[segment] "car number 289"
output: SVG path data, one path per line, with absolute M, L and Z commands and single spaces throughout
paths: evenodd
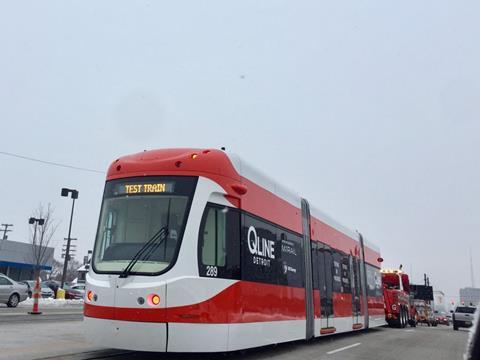
M 213 277 L 217 277 L 218 275 L 218 271 L 217 266 L 207 266 L 206 269 L 206 276 Z

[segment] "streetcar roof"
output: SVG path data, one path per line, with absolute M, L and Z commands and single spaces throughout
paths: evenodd
M 301 210 L 301 197 L 295 192 L 281 184 L 260 170 L 252 166 L 236 154 L 216 149 L 176 148 L 164 149 L 151 150 L 121 157 L 111 164 L 107 173 L 107 180 L 126 177 L 173 173 L 184 173 L 211 174 L 227 177 L 240 182 L 245 179 L 273 194 L 296 208 Z M 311 204 L 310 205 L 311 216 L 355 241 L 359 241 L 359 234 L 331 217 Z M 379 252 L 378 247 L 365 240 L 365 245 L 373 251 Z

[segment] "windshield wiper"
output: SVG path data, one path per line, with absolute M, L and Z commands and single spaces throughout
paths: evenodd
M 119 277 L 124 278 L 128 277 L 128 276 L 135 265 L 145 253 L 147 255 L 142 259 L 148 259 L 151 255 L 160 245 L 167 238 L 168 234 L 168 227 L 162 227 L 159 231 L 152 236 L 152 238 L 145 243 L 134 256 L 122 272 Z M 156 243 L 157 240 L 161 240 L 159 241 Z

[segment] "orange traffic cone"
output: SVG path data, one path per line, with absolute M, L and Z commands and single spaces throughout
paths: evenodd
M 37 315 L 42 314 L 42 312 L 39 312 L 38 309 L 38 305 L 40 294 L 40 286 L 39 279 L 37 278 L 32 295 L 33 299 L 33 304 L 32 311 L 28 314 Z

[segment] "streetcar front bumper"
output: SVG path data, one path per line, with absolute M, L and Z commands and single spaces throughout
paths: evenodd
M 130 321 L 110 320 L 94 318 L 85 316 L 84 323 L 85 335 L 88 341 L 102 347 L 107 348 L 122 349 L 139 351 L 166 352 L 167 344 L 167 323 L 152 323 L 144 322 L 140 323 Z

